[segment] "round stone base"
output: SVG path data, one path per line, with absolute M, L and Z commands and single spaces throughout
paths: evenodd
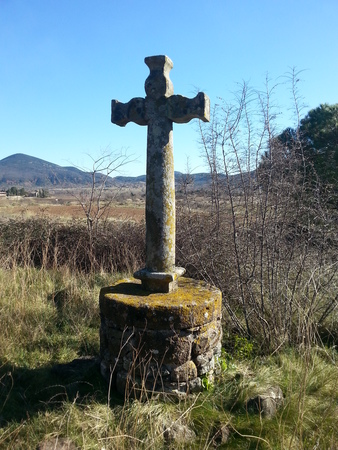
M 202 390 L 202 379 L 206 377 L 210 380 L 213 376 L 215 357 L 220 356 L 222 331 L 221 324 L 221 291 L 203 282 L 179 277 L 177 290 L 170 293 L 155 293 L 144 290 L 139 279 L 130 278 L 121 280 L 113 285 L 102 289 L 100 295 L 100 312 L 101 316 L 100 343 L 101 373 L 120 394 L 138 396 L 161 392 L 174 393 L 187 393 Z

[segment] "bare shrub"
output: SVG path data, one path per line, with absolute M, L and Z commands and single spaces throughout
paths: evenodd
M 337 305 L 336 285 L 337 281 L 337 219 L 334 211 L 326 206 L 315 177 L 310 179 L 300 137 L 296 135 L 287 149 L 278 138 L 275 123 L 276 113 L 271 106 L 273 90 L 268 89 L 263 94 L 250 89 L 244 84 L 233 103 L 216 105 L 210 123 L 200 129 L 202 143 L 211 176 L 210 201 L 202 213 L 193 212 L 188 206 L 178 211 L 178 227 L 177 250 L 180 265 L 187 267 L 189 275 L 196 276 L 214 284 L 222 290 L 228 325 L 239 333 L 258 340 L 265 348 L 276 349 L 285 344 L 297 343 L 310 344 L 316 339 L 318 329 L 333 313 Z M 297 89 L 294 72 L 291 76 L 291 92 L 295 100 L 297 114 L 299 114 Z
M 80 221 L 75 221 L 65 224 L 61 224 L 45 218 L 22 220 L 11 220 L 0 223 L 0 263 L 2 267 L 12 268 L 16 266 L 27 267 L 39 267 L 47 269 L 56 269 L 67 266 L 70 270 L 84 272 L 102 271 L 111 272 L 131 272 L 140 267 L 144 258 L 144 225 L 131 222 L 109 222 L 103 225 L 98 224 L 96 235 L 89 239 L 87 226 Z
M 107 221 L 111 205 L 115 195 L 107 194 L 106 191 L 110 181 L 110 177 L 113 172 L 117 172 L 131 160 L 124 150 L 115 153 L 111 152 L 107 149 L 99 157 L 95 158 L 88 155 L 92 161 L 92 166 L 88 173 L 90 176 L 90 188 L 81 190 L 80 195 L 72 194 L 78 202 L 82 209 L 86 220 L 89 237 L 91 244 L 99 232 L 99 224 L 103 222 Z

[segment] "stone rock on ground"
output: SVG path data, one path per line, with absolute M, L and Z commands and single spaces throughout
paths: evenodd
M 228 440 L 230 435 L 230 428 L 226 425 L 221 425 L 216 429 L 214 430 L 213 445 L 216 447 L 223 444 L 227 443 Z
M 171 374 L 171 379 L 172 381 L 183 382 L 189 380 L 195 379 L 197 376 L 197 369 L 193 361 L 190 360 L 179 366 L 174 368 Z
M 248 400 L 247 405 L 248 410 L 253 410 L 260 413 L 265 417 L 269 418 L 273 417 L 276 413 L 278 408 L 283 404 L 284 400 L 283 394 L 281 389 L 279 386 L 275 386 L 269 388 L 265 391 L 255 397 Z
M 176 422 L 169 426 L 168 425 L 164 432 L 164 439 L 166 444 L 171 444 L 175 443 L 179 444 L 188 443 L 194 440 L 196 436 L 195 432 L 185 425 Z

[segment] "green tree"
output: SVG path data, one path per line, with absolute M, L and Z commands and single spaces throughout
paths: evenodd
M 24 188 L 22 188 L 18 189 L 18 188 L 14 186 L 7 190 L 6 189 L 7 196 L 23 196 L 27 195 L 27 193 Z
M 295 129 L 289 127 L 277 136 L 270 139 L 269 148 L 262 157 L 257 171 L 262 186 L 269 184 L 273 181 L 277 181 L 282 177 L 293 175 L 295 171 L 304 177 L 302 182 L 306 181 L 308 186 L 321 186 L 323 192 L 327 193 L 333 199 L 338 191 L 338 104 L 333 105 L 323 104 L 318 107 L 309 111 L 301 121 L 299 127 Z
M 279 189 L 279 183 L 288 181 L 292 183 L 296 182 L 297 174 L 301 179 L 307 170 L 304 166 L 304 160 L 303 147 L 299 137 L 299 131 L 289 127 L 276 137 L 269 138 L 269 148 L 262 156 L 256 171 L 260 186 L 265 189 Z
M 15 187 L 11 187 L 10 189 L 6 190 L 7 196 L 16 196 L 17 194 L 17 188 Z
M 304 154 L 307 159 L 313 166 L 321 182 L 325 185 L 332 185 L 337 191 L 338 185 L 338 103 L 333 105 L 323 104 L 316 108 L 309 111 L 303 120 L 301 120 L 299 129 L 302 142 L 304 146 Z
M 37 197 L 40 198 L 45 198 L 49 196 L 49 194 L 48 190 L 43 189 L 39 189 L 38 194 L 37 192 Z

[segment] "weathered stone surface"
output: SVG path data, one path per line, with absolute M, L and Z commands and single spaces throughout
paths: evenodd
M 123 126 L 132 121 L 140 125 L 148 125 L 147 150 L 146 231 L 146 264 L 145 268 L 135 273 L 135 278 L 141 279 L 144 289 L 156 292 L 171 292 L 177 289 L 177 279 L 184 273 L 184 269 L 175 267 L 175 193 L 173 147 L 173 122 L 180 123 L 186 123 L 194 118 L 198 118 L 204 121 L 209 121 L 210 113 L 210 100 L 204 93 L 200 93 L 192 100 L 179 95 L 173 95 L 174 91 L 173 85 L 169 77 L 169 73 L 173 66 L 172 60 L 164 55 L 145 57 L 145 62 L 151 71 L 145 82 L 146 99 L 135 98 L 125 104 L 112 99 L 111 108 L 111 119 L 112 123 Z
M 221 345 L 221 292 L 199 281 L 182 278 L 179 281 L 179 290 L 171 294 L 147 293 L 141 287 L 140 281 L 133 279 L 122 280 L 111 287 L 103 289 L 100 296 L 101 316 L 100 342 L 101 370 L 105 377 L 118 385 L 119 392 L 130 389 L 130 381 L 133 381 L 135 389 L 154 389 L 165 392 L 191 392 L 200 390 L 202 386 L 200 377 L 207 375 L 213 377 L 215 357 L 219 353 Z M 114 373 L 110 378 L 112 369 Z
M 222 344 L 220 339 L 219 342 L 217 342 L 213 348 L 213 351 L 215 358 L 221 357 Z M 222 332 L 220 332 L 220 337 L 222 337 Z
M 221 304 L 222 298 L 221 293 L 217 288 L 209 286 L 205 283 L 187 278 L 179 278 L 179 290 L 168 294 L 153 293 L 143 290 L 139 280 L 131 279 L 124 279 L 111 286 L 101 289 L 100 298 L 100 306 L 101 316 L 115 323 L 116 328 L 135 327 L 142 329 L 170 329 L 177 330 L 203 326 L 218 319 L 221 315 Z
M 227 443 L 230 436 L 230 429 L 228 425 L 221 425 L 218 427 L 219 428 L 214 430 L 213 444 L 217 447 L 220 445 Z
M 193 99 L 189 99 L 183 96 L 179 95 L 173 95 L 168 98 L 167 107 L 167 115 L 169 119 L 176 123 L 185 123 L 195 118 L 198 118 L 206 122 L 210 120 L 210 103 L 208 98 L 205 93 L 200 92 Z
M 271 387 L 267 389 L 262 393 L 253 398 L 248 400 L 247 405 L 248 410 L 252 410 L 259 413 L 268 418 L 273 417 L 276 413 L 278 408 L 283 404 L 284 400 L 283 394 L 281 389 L 278 385 L 274 387 Z
M 173 394 L 179 398 L 183 398 L 182 399 L 186 397 L 187 393 L 189 393 L 189 386 L 188 382 L 169 382 L 164 384 L 163 388 L 163 392 L 167 394 Z
M 126 390 L 131 389 L 134 385 L 134 384 L 131 377 L 128 373 L 127 371 L 119 371 L 116 376 L 116 386 L 115 386 L 118 393 L 124 396 L 126 392 Z
M 164 433 L 164 439 L 166 444 L 180 444 L 189 443 L 196 439 L 196 435 L 193 430 L 192 430 L 185 425 L 175 422 L 171 425 L 166 425 Z
M 214 355 L 212 351 L 207 352 L 209 353 L 198 355 L 194 360 L 195 364 L 197 368 L 198 374 L 200 376 L 202 376 L 208 373 L 213 371 L 215 367 L 215 362 Z
M 201 378 L 197 377 L 189 381 L 188 385 L 189 389 L 189 392 L 194 393 L 201 392 L 203 389 L 202 382 Z
M 196 366 L 193 361 L 189 360 L 180 366 L 175 367 L 172 371 L 171 374 L 171 380 L 175 382 L 183 382 L 191 380 L 196 378 L 197 376 L 197 370 Z
M 220 341 L 220 336 L 222 333 L 221 322 L 219 318 L 209 323 L 205 326 L 201 327 L 199 332 L 195 332 L 195 337 L 194 342 L 192 350 L 192 355 L 197 356 L 214 350 L 217 345 Z M 214 352 L 217 353 L 217 350 Z
M 121 360 L 127 355 L 132 353 L 140 358 L 145 358 L 154 357 L 157 359 L 161 354 L 161 364 L 171 363 L 179 365 L 190 359 L 193 340 L 193 335 L 184 331 L 176 332 L 173 330 L 144 330 L 140 331 L 133 328 L 131 333 L 128 331 L 122 339 L 119 330 L 107 328 L 103 330 L 101 325 L 101 354 L 118 356 Z M 117 337 L 113 336 L 116 331 Z M 129 334 L 129 338 L 125 337 Z
M 161 357 L 162 364 L 168 363 L 180 365 L 191 358 L 191 352 L 193 337 L 192 335 L 184 332 L 176 332 L 172 330 L 166 331 L 168 330 L 146 330 L 140 337 L 140 356 L 152 354 L 156 358 Z
M 136 348 L 138 340 L 134 333 L 133 329 L 128 329 L 123 332 L 114 328 L 107 327 L 104 320 L 101 321 L 100 336 L 100 354 L 102 355 L 104 351 L 105 351 L 112 355 L 119 356 L 121 359 L 128 352 L 130 351 L 130 348 Z

